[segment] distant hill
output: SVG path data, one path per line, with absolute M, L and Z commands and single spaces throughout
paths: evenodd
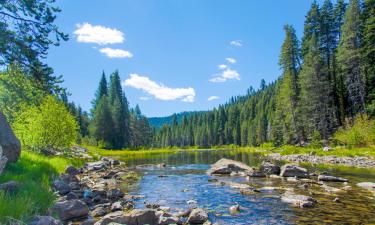
M 169 116 L 161 117 L 152 117 L 148 118 L 149 122 L 151 127 L 160 128 L 165 124 L 169 124 L 168 125 L 172 124 L 173 118 L 175 116 L 177 117 L 177 121 L 179 124 L 182 120 L 184 116 L 189 116 L 200 113 L 202 113 L 205 111 L 192 111 L 190 112 L 186 112 L 176 113 Z

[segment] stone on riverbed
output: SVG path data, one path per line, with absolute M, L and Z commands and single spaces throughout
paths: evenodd
M 287 164 L 281 167 L 281 171 L 280 176 L 283 177 L 292 177 L 303 178 L 307 178 L 309 177 L 309 173 L 308 173 L 307 169 L 303 168 L 293 164 Z
M 313 198 L 308 196 L 295 194 L 293 192 L 289 191 L 288 191 L 284 193 L 281 199 L 284 202 L 289 203 L 302 208 L 308 207 L 312 207 L 318 202 Z
M 36 216 L 30 221 L 29 225 L 62 225 L 64 224 L 60 221 L 50 216 Z
M 251 178 L 249 177 L 254 177 L 261 178 L 266 177 L 266 174 L 264 172 L 253 169 L 253 170 L 247 173 L 248 177 Z
M 60 195 L 64 195 L 70 192 L 70 188 L 68 184 L 62 180 L 55 180 L 52 185 L 52 186 Z
M 98 161 L 96 162 L 86 163 L 85 166 L 87 169 L 87 170 L 91 171 L 92 170 L 98 170 L 102 169 L 106 167 L 106 163 L 103 161 Z
M 146 224 L 153 225 L 157 225 L 159 219 L 156 214 L 155 210 L 146 209 L 144 210 L 134 210 L 130 212 L 126 213 L 119 211 L 112 213 L 108 214 L 95 223 L 95 225 L 107 225 L 111 223 L 116 223 L 130 225 L 142 225 Z
M 253 170 L 251 167 L 241 162 L 239 162 L 232 160 L 224 158 L 222 158 L 214 164 L 211 167 L 208 171 L 208 174 L 215 174 L 228 175 L 232 173 L 233 172 L 237 173 L 242 171 L 245 172 L 249 172 Z
M 318 178 L 319 181 L 335 182 L 348 182 L 348 180 L 343 178 L 337 177 L 326 175 L 319 175 Z
M 375 182 L 360 182 L 362 183 L 357 183 L 357 186 L 368 190 L 375 193 Z
M 187 222 L 191 224 L 201 224 L 205 223 L 208 219 L 208 215 L 206 211 L 202 209 L 198 208 L 197 209 L 193 209 L 190 214 L 188 218 Z
M 67 201 L 58 202 L 53 206 L 52 210 L 57 213 L 60 219 L 65 221 L 71 219 L 82 218 L 87 216 L 89 212 L 89 208 L 88 207 L 83 201 L 79 200 L 69 200 Z

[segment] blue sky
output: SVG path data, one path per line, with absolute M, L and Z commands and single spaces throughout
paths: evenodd
M 303 30 L 304 17 L 313 0 L 180 0 L 105 0 L 81 0 L 77 1 L 59 0 L 58 5 L 62 10 L 57 19 L 57 23 L 61 30 L 70 35 L 70 40 L 57 47 L 51 48 L 47 61 L 55 70 L 56 74 L 64 76 L 64 85 L 72 95 L 70 99 L 88 111 L 103 70 L 108 75 L 117 69 L 123 82 L 124 90 L 131 106 L 139 104 L 143 113 L 148 116 L 165 116 L 175 112 L 211 109 L 225 102 L 232 96 L 244 94 L 250 86 L 258 88 L 262 78 L 268 82 L 273 81 L 280 75 L 278 60 L 280 49 L 284 36 L 283 25 L 288 23 L 295 27 L 300 38 Z

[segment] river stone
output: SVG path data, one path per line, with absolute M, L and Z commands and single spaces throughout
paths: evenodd
M 208 171 L 209 174 L 217 174 L 228 175 L 232 173 L 232 172 L 236 172 L 237 173 L 241 171 L 245 172 L 249 172 L 253 170 L 251 167 L 241 162 L 236 161 L 224 158 L 222 158 L 214 164 L 211 167 Z
M 266 174 L 269 175 L 273 174 L 274 175 L 279 175 L 280 173 L 280 166 L 275 165 L 272 163 L 264 161 L 264 163 L 263 161 L 260 167 L 260 171 L 261 171 Z
M 111 206 L 110 208 L 111 212 L 120 211 L 124 210 L 123 209 L 122 203 L 120 202 L 114 202 Z
M 158 225 L 163 225 L 178 224 L 180 223 L 180 221 L 178 217 L 168 217 L 160 216 L 159 220 Z
M 124 197 L 124 193 L 119 189 L 112 189 L 107 192 L 107 197 L 110 199 L 114 200 Z
M 287 164 L 281 167 L 281 171 L 280 176 L 283 177 L 292 177 L 303 178 L 307 178 L 309 177 L 309 173 L 308 173 L 307 169 L 303 168 L 293 164 Z
M 191 224 L 201 224 L 205 223 L 208 219 L 208 215 L 206 211 L 202 209 L 198 208 L 197 209 L 193 209 L 190 214 L 188 218 L 187 222 Z
M 36 216 L 27 224 L 32 225 L 62 225 L 64 224 L 60 221 L 50 216 Z
M 266 177 L 266 174 L 264 172 L 253 169 L 253 170 L 247 173 L 248 177 L 257 177 L 259 178 Z
M 73 176 L 79 174 L 79 170 L 73 166 L 71 166 L 71 165 L 67 167 L 65 171 L 65 173 Z
M 308 196 L 295 194 L 289 190 L 282 195 L 281 200 L 284 202 L 289 203 L 302 208 L 308 207 L 312 207 L 318 202 L 313 198 Z
M 89 209 L 85 202 L 84 202 L 80 200 L 68 200 L 66 201 L 58 202 L 53 206 L 52 210 L 57 213 L 60 219 L 65 221 L 68 220 L 78 218 L 86 217 L 89 213 Z
M 119 211 L 108 214 L 95 223 L 95 225 L 107 225 L 111 223 L 116 223 L 130 225 L 146 225 L 144 224 L 153 225 L 157 225 L 159 219 L 156 214 L 156 210 L 147 209 L 143 210 L 137 209 L 136 210 L 132 210 L 131 212 L 126 213 Z
M 94 162 L 86 163 L 85 166 L 87 169 L 87 170 L 91 171 L 94 170 L 98 170 L 102 169 L 106 167 L 106 165 L 104 161 L 96 161 L 98 162 Z
M 348 182 L 348 180 L 343 178 L 337 177 L 326 175 L 319 175 L 318 178 L 319 181 L 335 182 Z
M 18 159 L 21 152 L 21 146 L 20 142 L 15 135 L 12 130 L 10 126 L 6 120 L 4 115 L 0 111 L 0 144 L 2 151 L 0 152 L 0 156 L 5 156 L 8 160 L 8 162 L 16 162 Z
M 106 215 L 108 212 L 108 211 L 105 207 L 101 206 L 100 206 L 96 208 L 91 212 L 91 215 L 94 217 L 98 217 Z
M 374 192 L 375 192 L 375 182 L 360 182 L 362 183 L 357 183 L 357 186 L 368 190 Z
M 60 195 L 64 195 L 70 192 L 70 188 L 68 184 L 62 180 L 55 180 L 52 185 L 52 186 Z

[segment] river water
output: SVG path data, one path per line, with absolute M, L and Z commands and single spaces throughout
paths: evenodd
M 204 150 L 200 151 L 181 151 L 174 153 L 169 153 L 133 158 L 122 158 L 129 166 L 136 168 L 142 177 L 139 183 L 130 189 L 131 194 L 145 196 L 136 201 L 136 208 L 145 208 L 145 202 L 157 204 L 171 208 L 172 212 L 185 210 L 193 205 L 206 209 L 209 213 L 209 220 L 221 224 L 316 224 L 375 224 L 375 200 L 373 195 L 369 192 L 356 187 L 355 183 L 363 181 L 375 181 L 375 173 L 365 170 L 341 169 L 329 167 L 319 167 L 307 165 L 310 172 L 327 171 L 336 176 L 340 176 L 350 179 L 351 190 L 337 193 L 329 193 L 319 186 L 312 186 L 306 189 L 300 183 L 288 182 L 282 179 L 260 178 L 254 178 L 247 180 L 242 177 L 215 177 L 207 175 L 206 172 L 210 165 L 222 158 L 228 158 L 243 162 L 254 167 L 258 166 L 263 159 L 262 155 L 243 151 L 223 150 Z M 281 201 L 282 190 L 270 190 L 263 187 L 274 187 L 293 188 L 296 193 L 312 196 L 319 201 L 315 207 L 303 209 L 295 207 Z M 248 184 L 261 190 L 260 193 L 249 195 L 240 195 L 239 190 L 213 182 L 208 181 L 212 178 L 218 178 L 222 180 Z M 230 215 L 228 208 L 239 203 L 241 210 L 237 215 Z M 342 188 L 344 184 L 338 183 L 327 183 L 330 187 Z M 167 167 L 161 168 L 150 165 L 161 163 L 166 163 Z M 337 197 L 341 199 L 341 203 L 337 203 L 332 200 Z

